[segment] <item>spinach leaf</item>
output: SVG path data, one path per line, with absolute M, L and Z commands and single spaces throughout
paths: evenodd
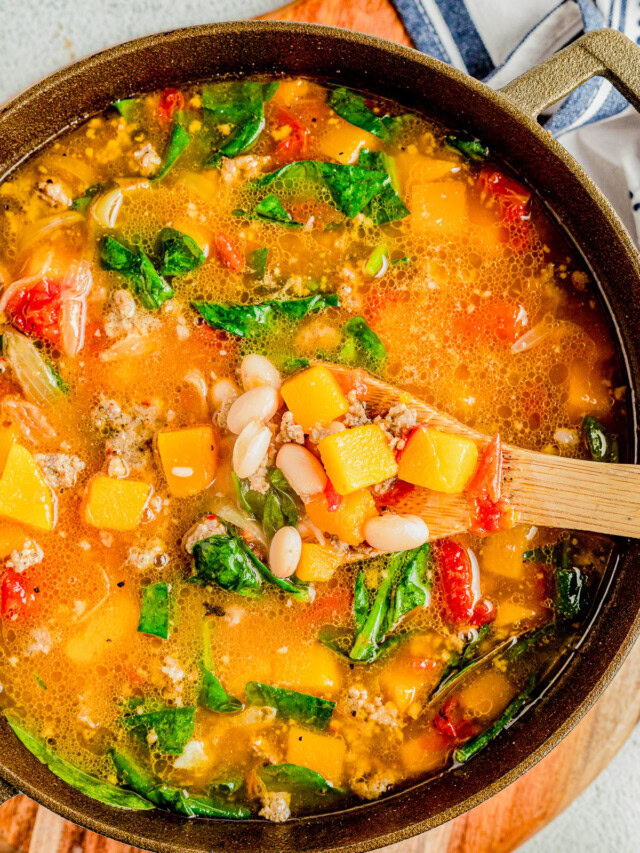
M 349 363 L 353 363 L 359 354 L 363 355 L 365 360 L 377 367 L 386 358 L 387 354 L 386 348 L 378 336 L 361 316 L 356 316 L 348 320 L 344 325 L 342 330 L 345 337 L 345 341 L 340 352 L 340 360 Z
M 229 796 L 237 792 L 245 782 L 241 774 L 237 776 L 222 777 L 213 781 L 209 789 L 219 795 Z
M 252 251 L 248 257 L 248 264 L 255 276 L 259 280 L 263 280 L 265 276 L 267 267 L 269 248 L 261 248 Z
M 173 296 L 173 289 L 157 272 L 149 259 L 141 249 L 132 250 L 109 235 L 104 237 L 100 245 L 99 256 L 104 269 L 116 271 L 128 278 L 133 292 L 144 307 L 150 310 L 156 309 Z
M 317 312 L 339 304 L 338 294 L 318 293 L 311 296 L 287 301 L 272 301 L 251 305 L 227 305 L 209 302 L 195 302 L 191 304 L 199 312 L 210 326 L 244 338 L 253 338 L 272 329 L 278 320 L 288 319 L 298 321 L 308 314 Z
M 138 628 L 138 632 L 157 636 L 163 639 L 169 639 L 169 591 L 167 582 L 161 582 L 144 588 L 142 604 Z
M 253 681 L 246 684 L 245 693 L 248 703 L 252 705 L 274 707 L 279 716 L 310 726 L 320 729 L 326 729 L 331 719 L 336 703 L 292 690 L 273 686 Z
M 354 595 L 353 610 L 356 632 L 360 632 L 363 628 L 369 614 L 370 606 L 369 597 L 365 582 L 364 572 L 360 572 L 356 579 L 354 590 Z
M 387 139 L 388 132 L 385 122 L 368 107 L 364 97 L 344 87 L 339 87 L 331 92 L 328 99 L 328 104 L 337 114 L 350 123 L 382 139 Z
M 259 492 L 250 488 L 250 481 L 247 479 L 239 479 L 233 471 L 232 478 L 239 506 L 247 512 L 251 518 L 261 520 L 264 513 L 264 509 L 267 497 L 266 493 Z
M 233 210 L 234 215 L 249 219 L 256 219 L 264 221 L 284 225 L 296 229 L 302 227 L 303 223 L 297 222 L 293 218 L 285 209 L 277 197 L 273 194 L 269 194 L 264 198 L 254 207 L 253 211 Z
M 112 106 L 115 108 L 126 121 L 131 121 L 136 107 L 139 102 L 139 98 L 131 97 L 133 98 L 120 99 L 115 101 Z
M 489 149 L 475 137 L 464 131 L 453 134 L 449 134 L 445 138 L 446 145 L 462 154 L 466 159 L 478 162 L 486 159 L 489 153 Z
M 242 710 L 243 706 L 241 701 L 227 693 L 220 681 L 213 673 L 213 662 L 211 652 L 210 619 L 205 618 L 203 624 L 203 644 L 202 673 L 203 679 L 199 697 L 199 704 L 209 710 L 221 713 L 234 713 Z
M 592 460 L 602 462 L 617 463 L 619 460 L 618 438 L 607 431 L 600 421 L 590 415 L 586 415 L 583 419 L 582 424 L 582 429 Z
M 122 718 L 122 724 L 130 731 L 146 735 L 153 730 L 157 736 L 156 746 L 160 751 L 172 754 L 180 755 L 193 735 L 195 726 L 195 707 L 178 707 L 138 714 L 136 713 Z
M 455 750 L 454 757 L 457 762 L 464 763 L 474 756 L 490 742 L 513 721 L 527 702 L 536 685 L 536 677 L 532 676 L 524 690 L 507 707 L 500 716 L 487 731 L 473 738 L 467 743 Z
M 310 160 L 289 163 L 277 170 L 255 179 L 251 184 L 257 188 L 270 187 L 288 189 L 300 182 L 320 183 L 326 186 L 336 207 L 348 218 L 352 218 L 367 206 L 371 200 L 390 183 L 389 175 L 385 171 L 373 170 L 356 165 L 335 164 Z
M 235 534 L 229 533 L 225 535 L 215 535 L 199 542 L 193 547 L 193 555 L 195 562 L 195 576 L 188 581 L 205 585 L 216 583 L 225 589 L 247 596 L 254 596 L 260 591 L 263 581 L 278 587 L 302 602 L 310 599 L 310 587 L 300 582 L 277 578 L 263 562 L 256 557 L 248 546 Z
M 159 232 L 156 251 L 159 261 L 159 274 L 170 276 L 177 276 L 182 275 L 200 266 L 206 259 L 200 247 L 192 237 L 173 228 L 165 227 Z
M 289 357 L 282 363 L 282 370 L 286 375 L 290 375 L 304 369 L 310 367 L 310 363 L 309 359 L 302 357 Z
M 119 808 L 138 810 L 147 810 L 153 808 L 152 804 L 136 794 L 122 789 L 85 772 L 52 753 L 43 742 L 26 731 L 18 722 L 7 716 L 7 722 L 14 733 L 25 747 L 56 776 L 85 795 L 105 804 Z
M 84 192 L 83 195 L 76 198 L 71 205 L 71 209 L 79 211 L 81 213 L 85 213 L 95 196 L 101 192 L 104 188 L 104 184 L 98 183 L 88 187 Z
M 385 152 L 372 152 L 362 148 L 358 161 L 358 166 L 386 173 L 389 179 L 380 190 L 363 209 L 363 213 L 370 218 L 376 225 L 380 225 L 405 218 L 410 212 L 397 192 L 398 186 L 392 159 Z
M 428 695 L 430 700 L 437 697 L 464 673 L 468 671 L 483 660 L 484 656 L 479 654 L 479 648 L 491 632 L 491 624 L 486 624 L 476 632 L 474 637 L 467 642 L 460 653 L 452 654 L 443 670 L 438 682 Z M 495 649 L 490 649 L 489 655 L 493 653 Z
M 264 766 L 258 771 L 258 775 L 267 788 L 272 790 L 297 792 L 306 791 L 318 794 L 324 794 L 330 791 L 336 792 L 341 789 L 336 788 L 319 773 L 306 767 L 294 764 L 284 763 L 286 764 Z
M 159 180 L 166 176 L 175 163 L 187 148 L 190 145 L 191 137 L 189 133 L 179 122 L 175 122 L 172 130 L 171 135 L 163 156 L 163 161 L 161 167 L 154 180 Z
M 162 783 L 134 761 L 133 757 L 112 747 L 110 754 L 120 783 L 126 786 L 150 802 L 157 806 L 188 818 L 201 817 L 237 819 L 245 819 L 250 817 L 250 811 L 242 806 L 227 802 L 221 799 L 190 796 L 184 788 L 177 788 Z
M 266 535 L 269 541 L 282 526 L 290 526 L 297 527 L 299 514 L 298 507 L 295 494 L 281 471 L 274 467 L 268 472 L 266 478 L 270 488 L 265 494 L 251 489 L 249 480 L 240 480 L 236 475 L 232 475 L 233 482 L 240 507 L 246 511 L 254 518 L 261 522 Z
M 555 604 L 557 612 L 564 618 L 577 621 L 590 605 L 591 599 L 587 575 L 577 565 L 566 568 L 559 568 L 556 573 L 556 591 Z
M 432 569 L 430 547 L 426 544 L 420 547 L 391 555 L 387 565 L 387 574 L 379 587 L 366 619 L 357 633 L 350 657 L 354 661 L 370 662 L 375 661 L 384 647 L 388 632 L 394 629 L 405 615 L 416 607 L 428 607 L 430 600 L 431 574 Z
M 249 150 L 257 140 L 265 126 L 264 103 L 272 98 L 278 87 L 278 83 L 262 83 L 254 81 L 234 81 L 207 85 L 203 89 L 202 97 L 206 117 L 218 125 L 229 124 L 234 125 L 234 131 L 225 136 L 221 133 L 218 145 L 214 147 L 210 158 L 206 165 L 210 167 L 219 167 L 223 156 L 235 157 Z

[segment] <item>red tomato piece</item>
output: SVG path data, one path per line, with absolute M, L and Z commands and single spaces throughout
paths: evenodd
M 499 208 L 504 222 L 513 222 L 529 218 L 530 214 L 528 207 L 531 197 L 531 192 L 519 182 L 490 166 L 486 166 L 481 170 L 478 180 L 478 185 L 482 191 L 496 199 Z
M 528 316 L 524 307 L 518 303 L 500 301 L 487 306 L 481 310 L 460 316 L 455 322 L 455 328 L 458 333 L 469 338 L 469 342 L 475 344 L 477 336 L 491 336 L 501 342 L 512 344 L 519 338 L 528 324 Z
M 181 110 L 184 105 L 184 98 L 181 92 L 174 88 L 165 88 L 161 94 L 157 110 L 158 119 L 164 123 L 169 123 L 175 112 Z
M 26 334 L 55 343 L 59 340 L 60 332 L 61 298 L 61 287 L 59 282 L 44 278 L 32 287 L 16 292 L 6 305 L 6 311 L 13 325 Z
M 458 696 L 451 696 L 444 704 L 434 719 L 433 724 L 437 731 L 449 739 L 457 741 L 463 741 L 475 734 L 475 726 L 474 722 L 466 717 Z
M 298 618 L 305 624 L 324 624 L 335 618 L 344 618 L 352 605 L 352 594 L 347 589 L 339 588 L 323 595 L 300 611 Z
M 36 593 L 33 584 L 25 574 L 8 569 L 3 575 L 0 587 L 0 616 L 10 621 L 17 621 L 28 617 L 36 601 Z
M 503 454 L 500 434 L 496 434 L 484 449 L 474 476 L 467 489 L 468 495 L 473 498 L 483 498 L 488 497 L 495 503 L 500 499 L 502 488 L 503 462 Z
M 276 115 L 276 122 L 279 128 L 290 127 L 289 134 L 276 145 L 275 156 L 279 163 L 283 164 L 303 158 L 307 151 L 310 132 L 306 126 L 297 118 L 285 109 L 281 108 Z
M 331 512 L 336 511 L 340 506 L 342 502 L 342 496 L 337 493 L 331 481 L 327 477 L 327 482 L 323 491 L 327 499 L 327 503 L 328 511 Z
M 217 252 L 220 260 L 224 266 L 235 272 L 239 272 L 243 270 L 245 265 L 244 257 L 240 251 L 222 231 L 215 236 L 215 243 Z
M 494 608 L 489 602 L 479 599 L 478 579 L 477 575 L 478 567 L 471 558 L 467 550 L 451 540 L 446 540 L 439 545 L 437 558 L 447 611 L 452 621 L 457 624 L 470 624 L 476 626 L 484 624 L 494 617 Z
M 495 502 L 488 497 L 475 498 L 472 503 L 472 509 L 469 530 L 476 535 L 483 536 L 511 527 L 513 523 L 513 512 L 508 500 L 504 497 Z
M 414 485 L 400 479 L 396 479 L 389 489 L 381 495 L 374 494 L 374 500 L 378 509 L 396 505 L 408 494 L 415 489 Z

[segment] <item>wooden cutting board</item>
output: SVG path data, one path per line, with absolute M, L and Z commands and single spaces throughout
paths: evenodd
M 476 809 L 422 836 L 384 849 L 384 853 L 509 853 L 547 824 L 581 793 L 610 762 L 640 719 L 640 642 L 632 652 L 613 682 L 591 712 L 553 752 L 515 783 Z M 137 849 L 111 841 L 74 825 L 20 795 L 0 808 L 0 853 L 143 853 Z M 270 19 L 314 22 L 334 25 L 384 37 L 405 44 L 412 44 L 390 0 L 300 0 L 264 17 Z

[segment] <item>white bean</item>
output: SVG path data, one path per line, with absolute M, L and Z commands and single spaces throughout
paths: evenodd
M 301 537 L 296 528 L 286 526 L 279 529 L 275 534 L 270 545 L 269 556 L 269 566 L 274 575 L 279 578 L 287 578 L 293 575 L 300 561 L 302 545 Z
M 428 527 L 420 517 L 413 515 L 402 515 L 391 513 L 385 513 L 368 521 L 364 528 L 365 539 L 374 549 L 384 552 L 394 552 L 408 550 L 422 545 L 428 541 L 429 533 Z
M 232 404 L 227 415 L 227 425 L 230 431 L 236 434 L 240 434 L 246 425 L 252 420 L 269 421 L 276 412 L 279 406 L 279 392 L 271 386 L 260 386 L 247 391 L 239 396 Z
M 210 390 L 210 397 L 211 403 L 214 408 L 218 408 L 225 403 L 235 399 L 238 395 L 238 390 L 234 383 L 227 379 L 221 379 L 214 383 Z
M 245 391 L 261 386 L 270 386 L 277 389 L 281 388 L 281 379 L 280 374 L 276 367 L 265 357 L 259 354 L 249 354 L 242 360 L 240 371 L 242 384 Z
M 272 435 L 270 429 L 259 420 L 252 420 L 244 428 L 236 440 L 233 448 L 232 461 L 233 470 L 239 478 L 243 479 L 251 476 L 259 469 L 267 453 Z
M 295 492 L 302 497 L 306 497 L 322 492 L 327 482 L 327 476 L 320 461 L 308 450 L 303 446 L 292 443 L 287 443 L 281 447 L 276 458 L 276 466 L 280 469 Z
M 330 434 L 334 434 L 343 431 L 347 428 L 345 424 L 339 421 L 332 421 L 327 425 L 326 429 Z

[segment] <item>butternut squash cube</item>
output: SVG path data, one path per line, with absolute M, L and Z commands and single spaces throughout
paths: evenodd
M 398 468 L 393 451 L 382 428 L 376 424 L 368 424 L 328 435 L 317 444 L 327 474 L 338 494 L 346 495 L 396 476 Z
M 20 526 L 3 521 L 0 524 L 0 560 L 9 556 L 13 551 L 22 549 L 29 538 L 23 529 Z
M 313 543 L 303 542 L 301 556 L 295 573 L 299 579 L 306 582 L 325 582 L 329 581 L 340 564 L 342 560 L 333 548 Z
M 475 442 L 465 437 L 440 431 L 427 427 L 419 427 L 411 435 L 400 457 L 397 477 L 410 483 L 436 491 L 451 494 L 462 492 L 474 473 L 478 458 L 478 450 Z
M 273 657 L 273 680 L 280 685 L 305 692 L 324 694 L 333 694 L 340 689 L 342 682 L 342 676 L 339 660 L 333 652 L 320 643 L 314 643 L 310 648 L 301 648 L 296 651 L 291 647 L 287 653 L 276 653 Z
M 368 490 L 364 489 L 343 497 L 339 507 L 335 511 L 329 512 L 327 499 L 324 494 L 317 497 L 306 505 L 307 514 L 313 523 L 326 533 L 337 536 L 341 540 L 352 546 L 358 546 L 364 539 L 363 527 L 368 520 L 379 515 L 373 498 Z
M 342 738 L 330 735 L 324 735 L 293 725 L 288 732 L 287 762 L 299 765 L 316 771 L 335 786 L 340 786 L 344 773 L 344 764 L 346 753 L 346 745 Z
M 508 530 L 500 531 L 486 538 L 483 542 L 483 546 L 480 555 L 480 565 L 482 570 L 514 580 L 523 580 L 525 573 L 525 565 L 523 559 L 523 555 L 530 547 L 527 537 L 530 527 L 521 525 Z
M 120 656 L 124 650 L 117 645 L 130 644 L 136 636 L 139 617 L 139 608 L 129 597 L 117 592 L 93 614 L 90 620 L 82 624 L 79 630 L 68 639 L 65 646 L 65 653 L 77 666 L 91 666 L 106 653 L 115 651 Z
M 454 167 L 459 166 L 456 162 L 428 157 L 418 153 L 412 153 L 408 151 L 403 151 L 394 156 L 397 173 L 403 192 L 408 192 L 414 184 L 441 180 L 449 174 Z
M 333 374 L 324 366 L 314 366 L 294 376 L 283 384 L 281 390 L 282 396 L 294 419 L 307 433 L 317 424 L 326 424 L 348 412 L 349 404 L 339 384 Z
M 451 741 L 434 729 L 424 735 L 404 742 L 400 748 L 400 754 L 404 768 L 410 776 L 428 773 L 443 766 L 451 749 Z
M 0 473 L 3 471 L 11 448 L 17 441 L 17 430 L 15 426 L 11 425 L 11 426 L 0 429 Z
M 162 432 L 158 433 L 158 450 L 169 489 L 172 494 L 178 497 L 185 497 L 197 494 L 210 486 L 214 479 L 216 468 L 216 444 L 212 426 L 206 425 Z
M 439 234 L 446 238 L 458 236 L 468 228 L 469 222 L 467 207 L 466 185 L 460 181 L 435 181 L 427 183 L 417 183 L 412 186 L 408 207 L 411 211 L 410 221 L 413 232 L 419 235 Z
M 46 481 L 32 454 L 25 447 L 14 443 L 9 448 L 3 472 L 0 478 L 0 515 L 42 530 L 50 530 L 54 527 L 56 515 L 56 498 Z
M 498 603 L 496 616 L 492 624 L 496 627 L 501 627 L 509 625 L 514 625 L 534 619 L 538 615 L 535 610 L 509 601 Z
M 571 362 L 569 369 L 569 377 L 567 407 L 570 416 L 577 420 L 588 414 L 598 417 L 604 415 L 610 410 L 612 403 L 606 389 L 598 380 L 594 380 L 589 364 L 584 359 L 576 359 Z
M 96 527 L 122 531 L 134 530 L 140 522 L 143 511 L 152 491 L 152 485 L 143 481 L 116 479 L 101 475 L 94 478 L 89 485 L 88 498 L 85 507 L 84 516 L 86 523 Z
M 337 118 L 337 123 L 329 124 L 327 130 L 318 142 L 318 149 L 321 154 L 343 164 L 355 164 L 358 159 L 360 150 L 364 148 L 374 152 L 380 148 L 380 140 L 372 134 L 353 125 L 341 118 Z
M 469 715 L 477 718 L 492 719 L 496 718 L 516 695 L 518 689 L 509 681 L 507 677 L 495 668 L 489 668 L 483 673 L 473 678 L 469 682 L 459 693 L 461 703 Z

